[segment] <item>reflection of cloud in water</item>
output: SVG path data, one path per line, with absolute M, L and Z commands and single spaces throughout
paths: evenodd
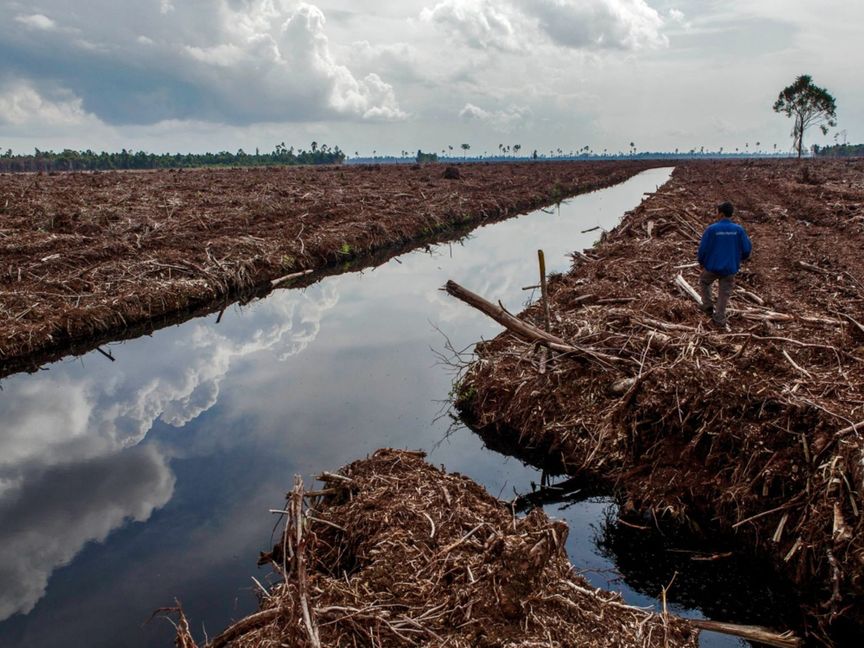
M 118 404 L 105 409 L 109 423 L 116 428 L 127 441 L 136 442 L 145 435 L 157 418 L 176 427 L 183 426 L 214 405 L 218 399 L 220 384 L 235 359 L 266 350 L 272 351 L 282 360 L 301 352 L 318 335 L 322 315 L 337 304 L 338 295 L 332 282 L 326 282 L 302 293 L 290 292 L 275 295 L 253 307 L 249 315 L 236 318 L 232 326 L 217 327 L 203 324 L 193 324 L 186 335 L 174 341 L 170 348 L 160 349 L 165 355 L 165 361 L 150 367 L 152 378 L 144 384 L 140 375 L 131 376 L 110 398 Z
M 44 593 L 50 575 L 56 567 L 67 564 L 88 541 L 103 541 L 111 531 L 128 519 L 143 521 L 169 500 L 173 491 L 174 479 L 167 464 L 154 447 L 146 446 L 124 451 L 115 456 L 101 457 L 67 465 L 33 469 L 19 486 L 0 494 L 0 591 L 0 621 L 17 612 L 29 612 Z
M 331 281 L 302 293 L 295 292 L 278 294 L 252 308 L 252 312 L 217 327 L 194 322 L 178 329 L 165 345 L 147 339 L 124 346 L 122 359 L 114 365 L 100 365 L 97 372 L 81 371 L 75 362 L 53 366 L 50 372 L 28 376 L 16 376 L 8 380 L 0 397 L 0 424 L 6 430 L 0 439 L 0 488 L 8 477 L 7 468 L 35 459 L 44 464 L 64 463 L 107 454 L 139 443 L 157 419 L 180 428 L 214 405 L 218 399 L 220 384 L 235 359 L 268 349 L 283 360 L 300 352 L 318 335 L 322 315 L 337 303 L 338 295 Z
M 28 612 L 44 592 L 50 574 L 56 567 L 68 563 L 89 540 L 100 541 L 127 519 L 144 520 L 171 498 L 174 480 L 164 457 L 150 446 L 137 447 L 157 419 L 180 428 L 216 404 L 222 380 L 236 359 L 266 350 L 283 360 L 302 351 L 318 335 L 322 315 L 337 304 L 338 294 L 333 281 L 299 292 L 282 292 L 256 304 L 243 316 L 227 316 L 219 327 L 195 321 L 159 335 L 155 340 L 143 339 L 124 344 L 121 360 L 110 365 L 98 364 L 91 370 L 74 361 L 55 364 L 48 373 L 14 376 L 5 381 L 0 396 L 0 578 L 0 620 L 18 611 Z

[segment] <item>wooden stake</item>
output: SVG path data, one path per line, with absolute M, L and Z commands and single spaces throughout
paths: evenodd
M 548 301 L 547 282 L 546 273 L 545 256 L 543 250 L 538 250 L 539 269 L 540 275 L 541 297 L 543 303 L 544 313 L 544 320 L 545 330 L 548 334 L 550 331 L 550 313 Z

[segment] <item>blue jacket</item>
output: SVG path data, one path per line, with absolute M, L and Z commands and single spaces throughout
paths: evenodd
M 741 261 L 749 259 L 752 249 L 751 241 L 742 226 L 725 218 L 710 225 L 703 234 L 698 251 L 698 262 L 707 270 L 721 276 L 734 275 L 739 271 Z

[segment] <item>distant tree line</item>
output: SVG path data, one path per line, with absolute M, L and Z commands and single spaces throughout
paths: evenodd
M 814 155 L 821 157 L 864 157 L 864 144 L 834 144 L 836 145 L 824 146 L 813 145 L 813 149 Z
M 69 171 L 117 170 L 142 169 L 253 166 L 341 164 L 346 156 L 337 146 L 333 148 L 313 141 L 309 150 L 285 146 L 284 142 L 277 145 L 272 152 L 262 153 L 257 150 L 252 154 L 240 149 L 235 153 L 226 152 L 195 154 L 157 154 L 140 151 L 135 152 L 124 149 L 118 153 L 65 150 L 61 152 L 35 150 L 33 154 L 15 155 L 11 149 L 0 155 L 0 172 Z

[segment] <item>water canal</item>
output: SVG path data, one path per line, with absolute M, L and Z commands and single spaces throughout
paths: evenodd
M 521 287 L 536 282 L 536 249 L 544 248 L 550 272 L 567 270 L 570 251 L 590 246 L 599 232 L 582 232 L 596 226 L 608 228 L 668 179 L 671 169 L 651 169 L 618 186 L 572 199 L 555 208 L 480 228 L 460 244 L 441 245 L 403 255 L 371 270 L 329 277 L 303 290 L 279 290 L 262 300 L 228 309 L 217 324 L 215 316 L 193 320 L 140 339 L 109 345 L 115 363 L 97 352 L 52 364 L 36 374 L 9 376 L 0 387 L 0 646 L 172 646 L 173 628 L 162 618 L 145 624 L 154 609 L 181 600 L 198 636 L 212 635 L 256 607 L 252 575 L 264 582 L 267 570 L 255 570 L 258 552 L 269 547 L 274 520 L 266 511 L 280 504 L 295 472 L 308 475 L 335 468 L 385 445 L 428 450 L 430 461 L 473 478 L 505 499 L 539 481 L 538 471 L 484 448 L 479 438 L 462 428 L 448 435 L 451 419 L 438 416 L 451 388 L 452 373 L 435 361 L 447 337 L 457 349 L 499 333 L 495 323 L 438 290 L 449 277 L 517 312 L 528 297 Z M 550 513 L 571 523 L 569 550 L 573 563 L 598 585 L 620 589 L 634 604 L 656 604 L 654 584 L 648 576 L 632 576 L 633 587 L 615 574 L 622 542 L 604 523 L 611 503 L 595 500 L 547 507 Z M 705 636 L 703 646 L 734 646 L 735 640 Z M 700 607 L 697 598 L 674 610 Z

